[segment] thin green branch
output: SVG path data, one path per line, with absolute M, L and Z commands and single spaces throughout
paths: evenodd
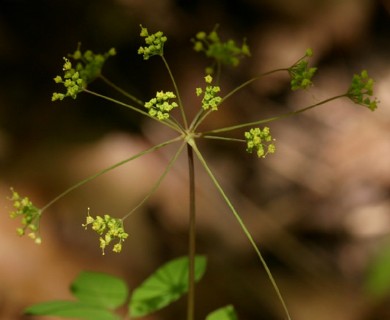
M 274 73 L 284 71 L 288 71 L 288 69 L 284 68 L 279 68 L 281 69 L 277 69 L 266 72 L 260 75 L 250 79 L 246 81 L 234 89 L 224 96 L 219 104 L 220 105 L 226 100 L 234 94 L 245 87 L 258 80 L 268 75 L 270 75 Z M 205 113 L 204 110 L 200 110 L 192 122 L 190 128 L 193 128 L 193 130 L 196 130 L 201 123 L 205 120 L 212 111 L 213 110 L 209 110 Z
M 137 206 L 136 206 L 122 218 L 123 222 L 126 219 L 142 206 L 156 191 L 159 187 L 166 176 L 174 164 L 181 153 L 183 149 L 186 144 L 186 142 L 184 142 L 180 147 L 172 158 L 169 162 L 161 176 L 159 178 L 153 186 L 149 192 L 140 202 Z
M 243 139 L 234 138 L 218 136 L 208 135 L 204 135 L 203 138 L 209 139 L 220 140 L 232 142 L 239 142 L 244 143 L 247 142 Z
M 181 130 L 179 131 L 183 133 L 185 132 L 185 129 L 183 128 L 181 123 L 172 115 L 169 116 L 171 117 L 165 120 L 163 120 L 172 124 Z
M 230 97 L 238 91 L 242 89 L 252 83 L 268 75 L 272 75 L 271 74 L 283 71 L 288 71 L 288 68 L 282 68 L 273 70 L 260 74 L 260 75 L 246 81 L 240 85 L 235 88 L 223 97 L 221 103 Z
M 88 89 L 83 89 L 83 91 L 90 94 L 106 100 L 125 107 L 130 109 L 134 111 L 161 123 L 182 134 L 182 130 L 178 127 L 176 123 L 168 119 L 164 121 L 159 120 L 148 113 L 138 108 L 133 106 L 117 100 L 101 94 L 95 92 Z
M 204 114 L 208 112 L 202 108 L 200 108 L 200 109 L 196 115 L 195 116 L 190 125 L 190 130 L 194 132 L 201 122 L 203 122 L 204 116 L 205 118 Z M 209 112 L 211 111 L 209 110 L 208 110 Z
M 188 127 L 186 115 L 184 111 L 184 107 L 180 96 L 180 92 L 179 91 L 174 77 L 168 63 L 163 54 L 161 57 L 168 72 L 174 87 L 175 91 L 179 104 L 179 106 L 181 113 L 183 121 L 184 127 L 186 130 Z
M 198 149 L 196 145 L 194 140 L 189 140 L 189 144 L 191 145 L 199 160 L 203 166 L 216 187 L 233 214 L 250 243 L 255 251 L 260 261 L 268 276 L 281 304 L 282 305 L 288 320 L 292 320 L 291 319 L 287 306 L 276 282 L 267 264 L 254 240 L 244 223 L 240 216 L 227 196 L 216 178 L 207 164 L 201 153 Z
M 206 119 L 211 112 L 213 112 L 213 110 L 208 110 L 206 111 L 201 113 L 198 119 L 196 119 L 197 121 L 194 126 L 193 129 L 194 130 L 196 130 L 201 123 Z
M 290 112 L 269 118 L 264 119 L 255 121 L 232 126 L 213 130 L 202 133 L 202 135 L 214 134 L 215 133 L 226 132 L 235 130 L 243 128 L 255 126 L 261 124 L 267 123 L 282 119 L 302 113 L 316 107 L 327 103 L 332 101 L 343 97 L 347 97 L 346 93 L 341 95 L 335 96 L 324 100 L 306 107 L 300 109 L 295 111 Z
M 128 98 L 136 103 L 142 107 L 144 106 L 144 102 L 132 95 L 118 86 L 101 74 L 100 73 L 99 78 L 103 81 L 108 85 L 120 93 L 124 96 Z
M 90 94 L 95 96 L 109 101 L 119 105 L 123 106 L 132 110 L 145 116 L 151 117 L 148 113 L 138 108 L 128 104 L 115 99 L 98 93 L 85 88 L 84 87 L 83 91 Z
M 157 150 L 170 144 L 182 139 L 182 135 L 173 139 L 164 142 L 154 146 L 137 154 L 130 157 L 102 170 L 95 174 L 83 180 L 72 186 L 63 192 L 52 200 L 41 209 L 41 213 L 42 212 L 59 200 L 74 190 L 80 187 L 90 181 L 95 179 L 100 176 L 128 162 L 136 159 L 142 156 Z

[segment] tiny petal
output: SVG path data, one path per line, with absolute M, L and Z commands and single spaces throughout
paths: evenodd
M 200 40 L 202 40 L 206 38 L 206 33 L 202 31 L 200 33 L 199 31 L 196 35 L 196 38 Z
M 207 75 L 206 77 L 205 75 L 205 79 L 206 83 L 210 83 L 209 84 L 211 83 L 213 79 L 211 75 Z
M 313 55 L 313 50 L 310 48 L 308 48 L 305 53 L 306 56 L 308 57 L 312 57 Z
M 113 248 L 113 252 L 120 253 L 122 249 L 122 244 L 120 243 L 116 243 L 118 244 L 115 244 Z

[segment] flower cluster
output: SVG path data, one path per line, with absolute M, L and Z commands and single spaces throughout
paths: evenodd
M 63 71 L 65 71 L 63 79 L 61 76 L 56 76 L 53 80 L 57 83 L 62 83 L 66 89 L 66 93 L 60 93 L 54 92 L 52 96 L 52 101 L 61 100 L 68 96 L 76 99 L 78 93 L 82 91 L 85 85 L 85 83 L 81 77 L 79 72 L 72 68 L 72 63 L 68 59 L 64 57 L 65 62 L 63 66 Z
M 245 136 L 247 144 L 246 152 L 251 153 L 255 150 L 259 158 L 261 157 L 265 159 L 266 155 L 274 153 L 276 149 L 273 142 L 274 140 L 271 136 L 269 127 L 264 127 L 263 131 L 259 128 L 252 128 L 249 132 L 245 132 Z
M 367 71 L 363 70 L 360 75 L 356 74 L 353 76 L 352 83 L 347 93 L 348 98 L 349 98 L 354 102 L 363 106 L 367 107 L 373 111 L 376 109 L 379 102 L 376 98 L 370 99 L 373 94 L 373 86 L 374 82 L 372 78 L 369 77 Z
M 12 197 L 8 199 L 13 201 L 13 205 L 14 209 L 10 214 L 10 218 L 22 217 L 22 223 L 23 227 L 17 228 L 18 235 L 22 236 L 26 234 L 26 229 L 29 237 L 37 244 L 41 244 L 41 238 L 39 235 L 39 224 L 41 216 L 41 210 L 35 207 L 29 199 L 30 198 L 24 197 L 22 198 L 18 193 L 11 189 L 12 193 Z
M 140 25 L 141 29 L 140 36 L 145 38 L 145 43 L 149 46 L 145 47 L 140 47 L 138 51 L 138 54 L 142 54 L 144 59 L 144 60 L 148 60 L 151 56 L 158 55 L 162 56 L 163 54 L 164 43 L 168 40 L 166 36 L 164 36 L 163 32 L 159 31 L 151 35 L 149 35 L 147 28 L 142 27 L 142 25 Z
M 214 111 L 218 110 L 218 106 L 222 99 L 221 97 L 215 95 L 220 91 L 220 86 L 212 86 L 211 83 L 213 79 L 209 74 L 205 78 L 206 83 L 208 84 L 205 89 L 204 95 L 202 101 L 202 107 L 205 111 L 206 110 L 210 109 Z M 204 92 L 201 88 L 196 88 L 196 95 L 199 96 Z
M 80 74 L 81 78 L 88 84 L 98 77 L 101 73 L 104 64 L 109 57 L 117 55 L 115 48 L 112 48 L 107 52 L 103 54 L 95 54 L 90 50 L 86 50 L 83 54 L 80 50 L 80 43 L 78 49 L 71 55 L 68 56 L 72 58 L 77 62 L 76 69 Z
M 112 251 L 117 253 L 121 252 L 122 248 L 122 243 L 129 235 L 124 231 L 123 222 L 121 219 L 114 218 L 107 214 L 102 217 L 97 215 L 94 219 L 89 213 L 89 208 L 88 210 L 88 214 L 86 218 L 86 223 L 81 225 L 86 229 L 91 223 L 91 228 L 100 236 L 99 241 L 103 256 L 105 253 L 105 249 L 113 240 L 117 239 L 118 241 L 113 247 Z
M 178 107 L 178 104 L 175 102 L 171 102 L 168 100 L 176 98 L 175 94 L 172 92 L 166 92 L 160 91 L 156 93 L 156 97 L 145 103 L 145 109 L 146 107 L 149 111 L 148 113 L 153 117 L 157 118 L 159 120 L 164 120 L 169 118 L 169 112 L 174 108 Z
M 317 68 L 313 67 L 309 68 L 307 58 L 311 57 L 314 54 L 310 48 L 306 50 L 305 55 L 292 66 L 288 70 L 291 78 L 290 82 L 292 91 L 293 90 L 305 89 L 312 85 L 312 78 L 317 70 Z
M 239 65 L 240 59 L 246 56 L 250 56 L 250 51 L 245 39 L 243 41 L 241 47 L 237 46 L 234 40 L 229 40 L 226 42 L 222 42 L 216 30 L 217 27 L 208 34 L 202 31 L 197 33 L 195 39 L 191 39 L 194 44 L 194 50 L 198 52 L 204 52 L 207 57 L 215 59 L 217 63 L 234 67 Z M 212 74 L 214 70 L 214 67 L 210 67 L 206 69 L 207 74 Z
M 52 101 L 61 100 L 68 96 L 74 99 L 76 98 L 78 93 L 82 92 L 84 88 L 101 74 L 101 70 L 105 62 L 110 56 L 113 56 L 117 53 L 113 47 L 106 54 L 95 54 L 91 50 L 87 50 L 83 54 L 80 50 L 80 43 L 78 49 L 68 57 L 73 59 L 76 65 L 74 66 L 70 60 L 64 57 L 65 61 L 63 67 L 64 74 L 63 77 L 57 76 L 53 79 L 57 83 L 62 83 L 66 89 L 66 93 L 53 93 L 52 97 Z

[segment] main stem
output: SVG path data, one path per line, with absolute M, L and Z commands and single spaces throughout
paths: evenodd
M 187 150 L 189 170 L 189 240 L 189 244 L 188 254 L 189 258 L 188 271 L 188 293 L 187 316 L 187 320 L 194 320 L 195 302 L 195 265 L 196 243 L 196 218 L 195 195 L 195 184 L 194 163 L 193 148 L 187 143 Z

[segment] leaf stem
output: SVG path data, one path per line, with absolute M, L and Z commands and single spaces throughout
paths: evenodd
M 164 142 L 154 146 L 137 154 L 130 157 L 104 169 L 93 175 L 81 181 L 67 189 L 52 200 L 48 203 L 41 209 L 41 213 L 53 204 L 68 194 L 72 191 L 80 187 L 90 181 L 128 162 L 166 146 L 174 142 L 181 140 L 183 136 L 180 136 L 173 139 Z

